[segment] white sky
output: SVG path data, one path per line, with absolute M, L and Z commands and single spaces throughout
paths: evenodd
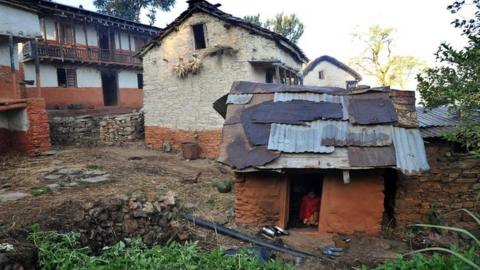
M 311 60 L 326 53 L 346 63 L 362 49 L 352 41 L 351 33 L 357 29 L 365 29 L 374 24 L 396 28 L 394 53 L 412 55 L 424 60 L 430 65 L 434 64 L 434 54 L 441 42 L 447 41 L 459 48 L 465 44 L 465 38 L 460 35 L 460 30 L 453 27 L 450 23 L 455 17 L 445 8 L 454 0 L 331 0 L 319 0 L 315 1 L 309 0 L 210 0 L 211 3 L 222 3 L 220 9 L 237 17 L 241 17 L 260 13 L 263 20 L 280 12 L 295 13 L 305 25 L 305 31 L 298 44 Z M 179 15 L 187 6 L 185 0 L 177 0 L 175 7 L 169 12 L 158 12 L 156 26 L 163 27 Z M 95 10 L 92 0 L 54 0 L 54 1 L 74 6 L 82 4 L 85 9 Z M 142 15 L 142 22 L 148 22 L 146 17 Z M 408 87 L 414 87 L 414 83 L 410 82 Z

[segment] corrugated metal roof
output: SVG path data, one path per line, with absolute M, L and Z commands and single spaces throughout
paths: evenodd
M 278 150 L 291 153 L 301 153 L 305 152 L 322 153 L 330 153 L 335 149 L 331 146 L 387 146 L 392 144 L 392 140 L 391 135 L 392 131 L 392 127 L 379 125 L 373 126 L 356 126 L 344 121 L 319 120 L 310 122 L 305 126 L 272 123 L 268 143 L 268 149 L 274 150 Z
M 447 106 L 443 106 L 430 109 L 426 109 L 422 107 L 417 107 L 416 109 L 417 113 L 417 117 L 420 127 L 429 127 L 456 126 L 458 123 L 457 117 L 453 114 L 449 112 Z
M 304 100 L 316 102 L 325 102 L 340 103 L 342 106 L 343 120 L 348 120 L 348 113 L 346 104 L 344 96 L 332 95 L 327 94 L 323 93 L 324 94 L 310 93 L 296 93 L 282 92 L 274 93 L 274 102 L 285 102 L 295 100 Z
M 319 121 L 314 121 L 309 126 L 305 126 L 281 124 L 272 123 L 271 127 L 268 145 L 268 150 L 277 150 L 289 153 L 302 153 L 306 152 L 323 153 L 331 153 L 336 149 L 331 146 L 325 146 L 321 144 L 321 140 L 323 131 L 323 126 L 327 123 Z
M 446 126 L 444 127 L 428 127 L 420 128 L 420 132 L 423 138 L 432 138 L 441 137 L 447 133 L 452 131 L 456 128 L 453 126 Z
M 229 94 L 226 103 L 229 104 L 235 104 L 239 105 L 248 104 L 251 100 L 253 98 L 253 94 Z
M 408 174 L 413 174 L 424 171 L 428 171 L 430 168 L 426 156 L 425 150 L 424 143 L 419 130 L 417 129 L 409 129 L 394 127 L 392 135 L 395 149 L 396 163 L 396 167 L 400 169 L 403 173 Z

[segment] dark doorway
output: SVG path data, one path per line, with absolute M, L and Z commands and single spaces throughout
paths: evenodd
M 115 72 L 108 71 L 104 71 L 100 73 L 102 74 L 101 75 L 103 94 L 104 104 L 106 106 L 114 106 L 118 104 L 118 86 L 117 73 Z
M 312 224 L 308 225 L 304 224 L 300 217 L 300 213 L 302 202 L 304 198 L 309 196 L 309 193 L 314 193 L 315 198 L 318 202 L 318 206 L 320 209 L 320 200 L 322 192 L 323 180 L 323 175 L 316 173 L 305 173 L 301 174 L 293 174 L 289 175 L 290 181 L 290 196 L 289 219 L 289 228 L 306 228 L 310 227 L 315 230 L 319 227 Z M 318 222 L 318 216 L 317 219 Z
M 389 169 L 385 169 L 384 176 L 384 218 L 383 225 L 391 227 L 395 225 L 394 208 L 395 210 L 395 200 L 397 188 L 398 174 L 395 169 L 387 168 Z

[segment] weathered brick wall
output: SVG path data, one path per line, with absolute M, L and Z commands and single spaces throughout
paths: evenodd
M 476 198 L 480 192 L 480 159 L 464 154 L 458 154 L 452 153 L 448 143 L 439 140 L 426 143 L 426 149 L 431 171 L 417 176 L 411 176 L 399 175 L 395 208 L 395 215 L 397 222 L 398 228 L 402 229 L 409 224 L 428 221 L 429 215 L 434 211 L 440 213 L 444 213 L 461 208 L 466 208 L 470 210 L 478 211 L 480 206 L 479 202 Z M 459 215 L 450 215 L 445 217 L 445 222 L 466 223 L 465 225 L 471 224 L 472 220 L 468 218 L 459 217 Z
M 287 180 L 284 175 L 272 173 L 256 173 L 254 174 L 245 174 L 237 175 L 237 180 L 235 184 L 235 213 L 236 221 L 243 224 L 264 225 L 280 224 L 282 218 L 281 213 L 286 201 L 286 190 Z
M 53 117 L 49 120 L 51 137 L 53 145 L 118 145 L 143 139 L 144 135 L 143 122 L 143 112 L 132 112 L 134 113 L 112 115 L 94 116 L 90 115 L 78 116 L 57 116 Z
M 195 131 L 191 131 L 158 127 L 147 127 L 145 129 L 145 140 L 148 147 L 160 150 L 165 150 L 170 147 L 172 151 L 176 152 L 180 151 L 182 142 L 196 142 L 200 148 L 200 156 L 205 158 L 216 159 L 219 154 L 219 147 L 221 140 L 222 130 Z
M 28 117 L 28 129 L 25 131 L 10 130 L 2 129 L 0 132 L 0 143 L 3 143 L 3 147 L 0 147 L 0 152 L 13 153 L 24 153 L 30 155 L 36 155 L 49 149 L 51 145 L 50 142 L 50 136 L 48 124 L 48 115 L 45 109 L 45 104 L 44 99 L 34 98 L 27 100 L 27 107 L 26 109 Z

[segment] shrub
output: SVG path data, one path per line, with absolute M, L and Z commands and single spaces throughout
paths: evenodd
M 163 269 L 167 270 L 174 269 L 240 269 L 244 270 L 263 269 L 271 270 L 276 269 L 291 269 L 288 265 L 278 261 L 270 260 L 263 265 L 255 258 L 242 253 L 231 256 L 224 256 L 220 248 L 210 252 L 202 252 L 195 243 L 188 243 L 184 244 L 172 243 L 166 246 L 159 246 L 147 247 L 138 239 L 125 242 L 121 241 L 111 247 L 105 249 L 103 253 L 97 256 L 92 255 L 90 249 L 79 245 L 79 233 L 35 232 L 30 236 L 39 250 L 39 264 L 43 270 L 57 269 L 61 270 L 74 269 L 90 270 L 97 269 L 105 270 L 128 269 Z

